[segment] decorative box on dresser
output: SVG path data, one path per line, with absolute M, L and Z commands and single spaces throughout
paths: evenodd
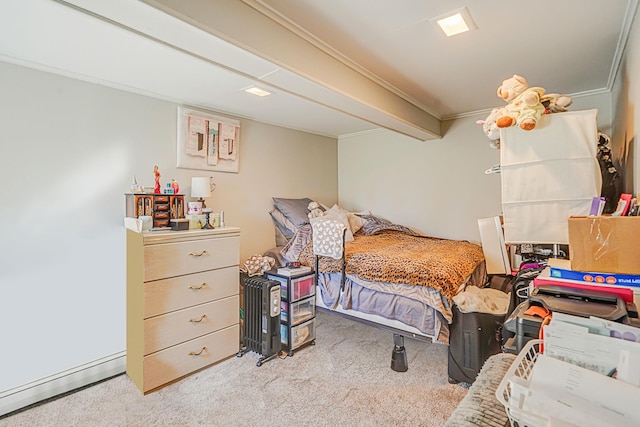
M 227 227 L 208 230 L 133 232 L 127 228 L 127 333 L 126 370 L 129 377 L 143 393 L 147 393 L 230 356 L 235 355 L 239 348 L 239 228 Z
M 155 194 L 151 193 L 133 194 L 125 194 L 126 212 L 127 217 L 152 216 L 153 227 L 169 227 L 171 219 L 180 219 L 185 217 L 184 200 L 184 195 L 178 194 Z

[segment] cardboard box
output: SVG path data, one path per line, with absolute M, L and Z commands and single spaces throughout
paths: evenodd
M 569 243 L 572 270 L 592 272 L 631 274 L 640 274 L 640 217 L 632 216 L 621 217 L 617 216 L 573 216 L 568 219 Z

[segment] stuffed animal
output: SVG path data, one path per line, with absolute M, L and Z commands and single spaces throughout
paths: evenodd
M 314 201 L 313 201 L 309 203 L 307 208 L 310 212 L 308 214 L 309 219 L 315 218 L 316 217 L 323 216 L 323 212 L 320 208 L 318 203 Z
M 536 103 L 534 117 L 527 121 L 526 114 L 519 114 L 514 118 L 513 107 L 509 106 L 513 104 L 515 99 L 529 90 L 528 85 L 523 77 L 515 75 L 512 78 L 505 80 L 500 88 L 498 88 L 497 94 L 511 104 L 506 107 L 500 107 L 494 108 L 486 119 L 476 121 L 477 124 L 481 124 L 486 136 L 490 139 L 490 147 L 500 149 L 500 128 L 518 124 L 524 129 L 529 128 L 533 129 L 539 117 L 538 113 L 539 107 Z M 533 94 L 528 101 L 534 102 L 537 97 L 543 108 L 542 114 L 550 114 L 554 113 L 565 112 L 572 103 L 572 97 L 564 94 L 550 93 L 544 93 L 544 89 L 540 88 L 532 88 Z M 515 113 L 519 113 L 524 109 L 529 109 L 529 105 L 525 103 L 526 107 L 517 108 Z M 497 123 L 500 118 L 502 126 Z
M 545 109 L 545 114 L 549 114 L 562 112 L 566 112 L 568 107 L 572 104 L 572 97 L 568 95 L 562 94 L 550 93 L 542 95 L 541 102 Z
M 476 121 L 477 124 L 481 124 L 483 126 L 483 130 L 490 141 L 490 146 L 493 148 L 500 149 L 500 130 L 496 123 L 497 118 L 502 116 L 506 113 L 503 108 L 494 108 L 489 115 L 485 120 L 480 120 Z
M 544 113 L 545 109 L 541 102 L 541 99 L 545 92 L 541 87 L 529 87 L 524 77 L 516 75 L 503 81 L 502 85 L 497 89 L 497 95 L 503 99 L 508 103 L 502 115 L 496 119 L 496 125 L 500 128 L 504 128 L 517 125 L 524 130 L 530 131 L 534 129 L 540 117 Z

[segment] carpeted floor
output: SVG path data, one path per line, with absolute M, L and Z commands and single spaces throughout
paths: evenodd
M 272 360 L 257 368 L 258 354 L 250 353 L 240 358 L 233 357 L 144 397 L 125 374 L 0 419 L 0 426 L 280 426 L 442 426 L 467 392 L 465 388 L 447 383 L 447 346 L 405 339 L 409 368 L 407 372 L 399 373 L 390 369 L 393 340 L 391 333 L 332 314 L 320 312 L 317 316 L 317 344 L 300 350 L 291 357 Z

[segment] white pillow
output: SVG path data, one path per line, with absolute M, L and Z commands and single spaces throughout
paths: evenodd
M 365 220 L 357 215 L 352 213 L 336 204 L 329 210 L 335 210 L 342 213 L 347 216 L 349 230 L 354 234 L 361 229 L 365 222 Z
M 334 205 L 333 207 L 325 212 L 323 216 L 324 217 L 337 220 L 344 224 L 346 228 L 345 237 L 345 242 L 350 242 L 354 240 L 353 233 L 352 233 L 348 217 L 344 210 L 337 205 Z

